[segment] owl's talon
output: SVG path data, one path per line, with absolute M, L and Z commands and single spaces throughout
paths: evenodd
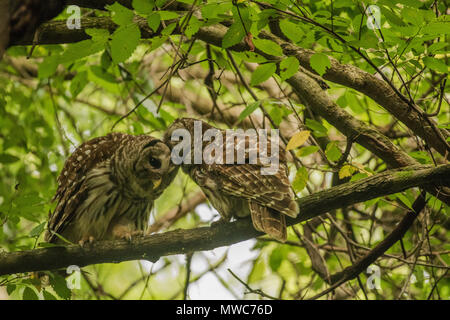
M 92 236 L 84 236 L 80 241 L 79 239 L 78 244 L 82 247 L 86 247 L 86 244 L 89 244 L 90 245 L 94 243 L 95 242 L 95 238 Z

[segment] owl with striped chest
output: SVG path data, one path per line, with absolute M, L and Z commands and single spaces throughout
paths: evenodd
M 66 161 L 58 180 L 58 188 L 54 197 L 57 204 L 55 209 L 49 218 L 46 238 L 47 242 L 60 242 L 64 239 L 74 243 L 83 243 L 87 241 L 122 238 L 130 239 L 134 235 L 142 233 L 146 229 L 150 211 L 155 201 L 176 176 L 177 168 L 170 162 L 170 150 L 166 144 L 160 140 L 148 135 L 131 135 L 120 133 L 111 133 L 105 136 L 92 139 L 80 145 Z

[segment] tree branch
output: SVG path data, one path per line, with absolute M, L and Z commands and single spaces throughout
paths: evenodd
M 399 167 L 420 164 L 416 160 L 400 149 L 385 136 L 375 128 L 356 118 L 337 105 L 327 93 L 323 90 L 318 82 L 307 74 L 302 72 L 298 72 L 287 80 L 301 100 L 345 135 L 361 145 L 376 155 L 391 167 Z M 65 23 L 60 21 L 54 21 L 42 25 L 40 33 L 42 37 L 39 41 L 40 44 L 74 42 L 89 38 L 83 29 L 77 30 L 67 29 Z M 228 29 L 221 25 L 215 25 L 200 28 L 196 35 L 198 39 L 210 44 L 221 47 L 223 37 Z M 110 18 L 84 18 L 82 22 L 82 28 L 104 28 L 111 32 L 117 27 Z M 135 21 L 141 30 L 142 38 L 150 38 L 156 35 L 148 26 L 147 21 L 141 18 L 136 18 Z M 433 187 L 426 187 L 426 191 L 436 196 L 446 204 L 450 204 L 450 190 L 446 189 L 439 194 Z M 233 46 L 228 50 L 243 51 L 248 49 L 244 41 Z M 274 58 L 256 49 L 255 51 L 269 59 Z
M 223 246 L 227 246 L 262 235 L 254 229 L 250 219 L 243 219 L 230 223 L 187 230 L 176 230 L 134 239 L 130 241 L 99 241 L 85 248 L 77 245 L 73 245 L 7 253 L 0 253 L 0 275 L 43 270 L 52 270 L 66 267 L 70 265 L 86 266 L 92 264 L 117 262 L 140 259 L 156 261 L 163 256 L 199 251 L 208 250 Z M 413 166 L 401 169 L 391 170 L 354 182 L 343 184 L 299 199 L 300 214 L 296 219 L 287 218 L 287 225 L 292 225 L 312 218 L 332 210 L 344 207 L 375 198 L 403 191 L 413 187 L 422 187 L 429 184 L 440 185 L 450 185 L 450 165 L 442 165 L 437 167 L 425 166 Z
M 402 239 L 405 234 L 409 229 L 420 213 L 424 208 L 426 204 L 425 196 L 425 192 L 422 192 L 418 197 L 414 203 L 411 210 L 406 213 L 404 217 L 393 231 L 381 242 L 366 255 L 352 265 L 337 273 L 333 274 L 330 278 L 329 282 L 333 285 L 320 293 L 309 299 L 314 300 L 332 291 L 346 282 L 355 278 L 369 266 L 373 263 L 389 249 L 393 245 L 398 241 Z
M 416 134 L 445 157 L 449 156 L 449 146 L 446 140 L 450 135 L 448 131 L 437 128 L 436 124 L 432 119 L 428 119 L 421 110 L 414 110 L 393 91 L 389 84 L 373 75 L 354 66 L 341 64 L 335 59 L 329 56 L 331 66 L 322 77 L 327 80 L 352 88 L 368 96 L 405 124 Z M 88 38 L 83 29 L 68 29 L 63 21 L 52 21 L 41 26 L 38 44 L 51 44 L 75 42 Z M 310 58 L 316 52 L 312 50 L 301 48 L 262 30 L 261 37 L 277 42 L 283 49 L 284 54 L 296 57 L 302 66 L 308 70 L 314 72 L 310 65 Z M 109 18 L 83 18 L 82 24 L 83 28 L 97 27 L 113 31 L 116 27 Z M 88 8 L 103 9 L 105 5 L 114 3 L 116 0 L 99 0 L 95 1 L 77 0 L 67 0 L 66 4 L 73 4 Z M 168 10 L 188 10 L 188 5 L 174 1 L 168 4 Z M 145 23 L 138 23 L 143 33 L 141 38 L 150 38 L 154 35 Z M 34 43 L 30 35 L 13 44 L 25 45 Z M 127 7 L 131 8 L 131 0 L 122 0 L 118 2 Z M 239 45 L 241 50 L 246 50 L 245 46 Z M 221 46 L 221 42 L 214 45 Z

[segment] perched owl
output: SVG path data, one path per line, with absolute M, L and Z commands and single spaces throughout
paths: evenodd
M 252 151 L 259 151 L 263 146 L 260 140 L 254 141 L 246 137 L 238 142 L 235 136 L 229 135 L 223 130 L 219 130 L 202 121 L 188 118 L 182 118 L 176 120 L 166 131 L 164 138 L 165 143 L 172 149 L 172 158 L 182 149 L 178 148 L 182 139 L 178 129 L 183 129 L 191 134 L 189 161 L 183 161 L 181 167 L 200 187 L 211 203 L 219 212 L 223 220 L 229 221 L 232 216 L 239 217 L 251 216 L 254 227 L 258 230 L 266 233 L 272 237 L 281 241 L 285 241 L 287 236 L 286 229 L 285 215 L 296 217 L 299 211 L 296 201 L 288 179 L 288 169 L 285 156 L 285 150 L 280 147 L 276 156 L 279 161 L 278 166 L 271 172 L 263 174 L 262 170 L 269 165 L 261 159 L 250 161 Z M 195 151 L 198 159 L 198 151 L 199 143 L 204 154 L 211 154 L 223 159 L 222 163 L 207 161 L 195 162 Z M 240 164 L 230 164 L 226 158 L 232 153 L 238 161 L 238 154 L 243 155 L 245 162 Z M 209 131 L 213 128 L 222 138 L 218 140 L 214 133 L 205 139 L 206 135 L 199 141 L 199 130 L 201 130 L 200 136 Z M 217 149 L 210 148 L 209 153 L 204 151 L 218 141 Z M 273 148 L 270 139 L 267 144 L 268 153 Z M 222 155 L 215 154 L 218 149 Z
M 167 145 L 160 140 L 147 135 L 131 135 L 120 133 L 111 133 L 106 136 L 95 138 L 80 145 L 67 160 L 58 179 L 58 188 L 54 198 L 57 202 L 56 208 L 49 218 L 46 242 L 59 242 L 57 234 L 72 242 L 82 244 L 87 241 L 120 238 L 126 238 L 130 239 L 133 235 L 141 233 L 146 229 L 149 214 L 154 202 L 175 177 L 178 169 L 170 162 L 170 150 Z

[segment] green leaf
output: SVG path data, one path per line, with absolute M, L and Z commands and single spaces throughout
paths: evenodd
M 284 35 L 288 38 L 295 43 L 300 41 L 301 40 L 302 40 L 304 34 L 300 27 L 296 24 L 292 22 L 291 22 L 287 19 L 285 19 L 280 21 L 280 28 Z
M 274 63 L 266 63 L 268 64 L 263 64 L 257 67 L 257 69 L 252 73 L 251 78 L 250 85 L 255 86 L 267 80 L 268 79 L 275 73 L 276 69 L 276 64 Z
M 354 91 L 353 93 L 352 90 L 346 90 L 345 95 L 345 99 L 348 105 L 356 114 L 360 114 L 365 113 L 366 110 L 363 108 L 362 103 L 358 100 L 357 95 Z
M 121 27 L 116 30 L 112 36 L 111 45 L 111 54 L 113 62 L 118 63 L 122 62 L 128 59 L 132 54 L 135 50 L 139 43 L 141 35 L 138 25 L 131 24 L 124 27 Z
M 219 19 L 222 14 L 222 16 L 226 13 L 231 9 L 233 5 L 230 0 L 230 2 L 209 3 L 204 5 L 202 5 L 201 9 L 202 17 L 207 20 L 212 19 Z
M 272 120 L 276 126 L 279 126 L 283 119 L 284 113 L 282 108 L 278 106 L 274 105 L 273 105 L 269 108 L 268 113 L 269 115 Z
M 29 287 L 28 286 L 24 288 L 23 295 L 23 300 L 39 300 L 39 298 L 35 291 Z
M 413 210 L 411 201 L 403 194 L 401 193 L 397 193 L 393 195 L 396 198 L 404 204 L 410 209 Z
M 115 4 L 105 6 L 106 9 L 112 13 L 110 18 L 114 21 L 113 22 L 121 26 L 123 26 L 132 23 L 132 22 L 134 15 L 133 11 L 121 5 L 117 2 L 113 3 Z
M 276 10 L 272 9 L 265 9 L 258 14 L 258 19 L 257 26 L 258 30 L 264 29 L 263 28 L 268 24 L 269 20 L 270 20 L 277 15 Z
M 241 42 L 245 35 L 245 32 L 241 23 L 239 21 L 232 24 L 224 36 L 222 40 L 222 48 L 226 49 Z
M 57 300 L 57 298 L 46 290 L 44 288 L 43 292 L 43 296 L 45 300 Z
M 161 20 L 166 20 L 177 19 L 179 17 L 178 13 L 171 11 L 158 11 Z
M 321 123 L 315 120 L 307 118 L 305 122 L 305 124 L 309 129 L 313 130 L 316 136 L 319 137 L 323 137 L 327 135 L 327 131 L 328 131 Z
M 313 69 L 321 76 L 325 73 L 326 69 L 331 67 L 331 63 L 327 55 L 320 53 L 316 53 L 310 57 L 310 64 Z
M 105 43 L 108 39 L 110 35 L 109 31 L 105 29 L 89 28 L 87 29 L 85 29 L 85 33 L 90 36 L 91 36 L 91 39 L 95 42 L 100 42 Z
M 306 146 L 301 148 L 300 148 L 298 152 L 296 153 L 298 157 L 304 157 L 314 153 L 318 151 L 319 149 L 319 147 L 317 146 Z
M 411 156 L 415 159 L 419 161 L 422 164 L 431 163 L 431 160 L 428 153 L 425 151 L 413 151 L 408 153 Z
M 82 72 L 78 72 L 72 80 L 70 84 L 70 91 L 73 99 L 74 98 L 84 89 L 88 82 L 87 73 L 88 72 L 84 71 Z
M 60 56 L 55 55 L 44 58 L 44 60 L 39 64 L 38 71 L 38 76 L 40 79 L 47 78 L 53 75 L 56 71 L 59 64 L 59 57 Z
M 438 72 L 445 73 L 449 72 L 448 71 L 448 66 L 441 60 L 435 58 L 429 57 L 424 57 L 423 60 L 424 64 L 429 68 Z
M 157 32 L 158 28 L 159 28 L 161 19 L 159 13 L 155 12 L 148 16 L 147 21 L 148 24 L 151 29 L 155 32 Z
M 239 122 L 243 120 L 248 116 L 254 112 L 260 105 L 260 101 L 257 101 L 250 104 L 243 110 L 239 116 L 238 120 Z
M 428 52 L 433 53 L 438 52 L 445 53 L 445 50 L 444 50 L 449 44 L 445 42 L 437 42 L 435 43 L 434 43 L 428 47 Z
M 133 8 L 137 11 L 136 12 L 143 14 L 150 14 L 155 6 L 154 1 L 150 0 L 133 0 L 132 3 Z
M 190 38 L 197 33 L 199 29 L 202 25 L 202 22 L 197 19 L 196 17 L 192 16 L 189 21 L 188 25 L 185 30 L 185 35 L 189 38 Z
M 64 299 L 67 300 L 71 298 L 71 293 L 70 289 L 68 289 L 66 281 L 62 276 L 56 274 L 52 274 L 54 275 L 50 278 L 50 284 L 53 289 L 58 295 L 59 296 Z
M 269 259 L 269 265 L 272 270 L 272 271 L 276 272 L 279 268 L 284 259 L 284 251 L 282 247 L 276 247 L 271 253 Z
M 447 20 L 447 22 L 443 21 L 436 21 L 438 22 L 433 22 L 425 25 L 422 30 L 422 32 L 426 34 L 437 35 L 445 35 L 450 34 L 450 24 Z
M 168 36 L 158 36 L 160 37 L 155 37 L 151 39 L 151 50 L 154 50 L 160 47 L 168 38 Z
M 13 163 L 18 161 L 21 160 L 17 157 L 9 154 L 3 153 L 4 154 L 0 154 L 0 163 L 7 164 Z
M 383 6 L 383 7 L 380 8 L 381 14 L 389 21 L 390 25 L 399 26 L 404 26 L 405 24 L 402 19 L 397 16 L 390 8 L 387 8 Z
M 155 3 L 158 8 L 160 8 L 168 1 L 166 0 L 155 0 Z
M 8 295 L 11 296 L 12 293 L 14 293 L 12 292 L 16 290 L 17 286 L 12 284 L 6 286 L 6 290 Z
M 32 237 L 36 237 L 40 236 L 43 231 L 44 231 L 46 224 L 46 222 L 44 222 L 35 227 L 31 230 L 29 236 Z
M 306 168 L 304 167 L 302 167 L 297 170 L 297 171 L 294 179 L 292 185 L 294 189 L 295 192 L 297 193 L 301 191 L 306 187 L 308 179 L 308 173 Z
M 249 284 L 250 283 L 252 283 L 257 282 L 265 278 L 267 266 L 266 268 L 266 262 L 262 259 L 257 259 L 248 277 Z
M 368 177 L 368 174 L 366 173 L 362 173 L 360 172 L 355 174 L 351 177 L 350 182 L 357 181 L 364 178 Z
M 91 39 L 87 39 L 89 40 L 84 40 L 79 42 L 68 45 L 66 51 L 61 55 L 59 59 L 59 63 L 70 63 L 80 59 L 91 55 L 99 52 L 104 49 L 104 42 L 96 42 Z
M 325 151 L 325 153 L 326 155 L 329 160 L 334 162 L 339 160 L 342 155 L 342 154 L 338 146 L 336 141 L 333 141 L 329 143 L 328 144 Z
M 94 75 L 108 82 L 113 83 L 117 83 L 117 82 L 114 76 L 106 71 L 102 68 L 100 66 L 94 65 L 93 67 L 92 65 L 90 69 Z
M 172 23 L 167 26 L 161 31 L 161 35 L 166 36 L 167 36 L 171 35 L 175 28 L 177 24 L 177 23 L 173 22 L 175 23 Z
M 100 66 L 101 64 L 102 69 L 106 70 L 111 66 L 112 62 L 110 54 L 105 50 L 102 54 L 101 57 L 100 62 Z
M 280 76 L 283 81 L 291 77 L 298 71 L 299 67 L 299 62 L 296 58 L 291 56 L 281 61 L 280 66 Z
M 270 40 L 254 38 L 253 41 L 253 45 L 254 43 L 255 47 L 267 54 L 273 55 L 276 56 L 282 56 L 283 54 L 282 48 L 276 43 Z

